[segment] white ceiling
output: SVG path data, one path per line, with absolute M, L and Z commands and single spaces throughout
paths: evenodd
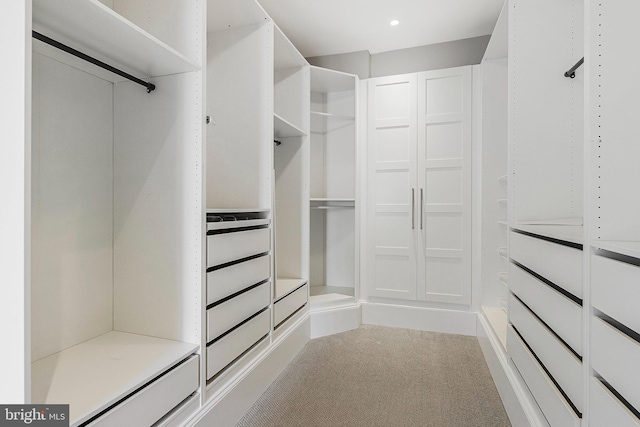
M 393 50 L 457 40 L 491 34 L 505 0 L 258 0 L 276 23 L 304 56 L 309 57 L 366 50 L 373 54 Z M 393 18 L 401 21 L 398 26 L 393 27 L 388 24 Z

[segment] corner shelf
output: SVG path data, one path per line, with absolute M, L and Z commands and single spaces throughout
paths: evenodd
M 274 112 L 274 138 L 302 137 L 307 136 L 307 133 L 302 130 L 285 119 L 279 115 Z
M 33 26 L 35 30 L 91 56 L 115 66 L 151 77 L 163 76 L 200 70 L 200 66 L 194 61 L 188 58 L 171 47 L 124 18 L 97 0 L 59 0 L 54 2 L 47 0 L 33 0 Z M 112 76 L 111 81 L 116 82 L 124 79 L 111 73 L 103 73 Z M 42 47 L 42 43 L 33 43 L 37 47 Z
M 307 283 L 307 280 L 299 278 L 295 278 L 277 277 L 275 282 L 275 286 L 274 301 L 275 302 L 288 294 L 292 291 Z
M 316 111 L 312 111 L 310 112 L 312 116 L 317 116 L 325 118 L 333 119 L 337 119 L 354 121 L 355 117 L 351 116 L 335 114 Z

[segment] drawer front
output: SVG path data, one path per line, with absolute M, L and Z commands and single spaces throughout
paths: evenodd
M 260 228 L 251 230 L 209 235 L 207 237 L 207 267 L 214 267 L 229 262 L 266 252 L 270 250 L 270 228 Z
M 261 285 L 207 310 L 207 341 L 211 341 L 269 305 L 270 301 L 270 282 L 266 282 Z
M 507 332 L 507 338 L 508 352 L 551 427 L 567 427 L 571 426 L 576 427 L 580 426 L 580 419 L 573 410 L 533 356 L 522 341 L 514 331 L 513 327 L 509 326 Z
M 589 425 L 592 427 L 640 427 L 640 420 L 609 391 L 599 380 L 592 378 L 592 383 L 590 389 L 590 408 Z
M 207 304 L 211 304 L 248 287 L 269 279 L 270 275 L 271 255 L 265 255 L 260 257 L 246 261 L 213 271 L 207 273 Z
M 582 307 L 555 290 L 514 264 L 509 265 L 509 281 L 510 289 L 539 317 L 578 354 L 582 354 Z
M 604 321 L 594 316 L 591 327 L 592 336 L 591 343 L 591 360 L 593 368 L 619 393 L 632 405 L 637 409 L 640 408 L 640 365 L 640 344 Z
M 511 232 L 509 244 L 511 258 L 548 280 L 572 294 L 582 299 L 582 250 L 554 243 L 519 233 Z
M 131 396 L 114 408 L 90 424 L 91 427 L 120 427 L 130 425 L 133 419 L 136 425 L 149 426 L 153 424 L 198 389 L 199 379 L 199 356 L 195 355 L 188 360 Z
M 511 322 L 549 372 L 579 411 L 583 412 L 582 377 L 582 363 L 571 351 L 514 296 L 510 294 L 509 309 L 509 314 Z
M 594 307 L 634 330 L 640 333 L 640 317 L 638 311 L 637 303 L 640 299 L 640 267 L 612 259 L 592 254 L 591 259 L 592 264 L 591 275 L 592 303 Z
M 270 323 L 271 311 L 267 309 L 229 334 L 220 339 L 207 347 L 207 378 L 209 379 L 219 372 L 264 336 L 268 334 L 270 329 Z
M 307 289 L 308 285 L 305 285 L 278 301 L 274 305 L 274 324 L 276 327 L 288 317 L 307 302 L 307 297 L 308 293 Z

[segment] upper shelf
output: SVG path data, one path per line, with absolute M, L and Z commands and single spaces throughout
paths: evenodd
M 134 74 L 141 74 L 147 77 L 154 77 L 194 71 L 201 69 L 198 64 L 126 19 L 97 0 L 33 0 L 33 29 L 57 41 L 115 67 Z M 120 76 L 113 75 L 112 81 L 123 81 Z
M 355 75 L 314 66 L 311 66 L 311 92 L 322 93 L 353 91 L 355 90 L 356 79 Z
M 274 112 L 274 137 L 276 138 L 299 137 L 308 135 L 305 132 L 282 117 Z
M 495 26 L 483 57 L 483 61 L 488 60 L 502 59 L 508 57 L 508 19 L 509 11 L 507 5 L 508 1 L 505 1 L 502 9 Z

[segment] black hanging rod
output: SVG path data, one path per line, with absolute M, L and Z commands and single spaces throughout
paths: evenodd
M 575 72 L 584 62 L 584 57 L 583 57 L 570 69 L 566 72 L 564 74 L 565 77 L 575 78 Z
M 146 82 L 127 73 L 98 60 L 61 43 L 35 31 L 32 31 L 32 37 L 68 53 L 107 70 L 130 80 L 147 88 L 148 94 L 156 88 L 154 84 Z

